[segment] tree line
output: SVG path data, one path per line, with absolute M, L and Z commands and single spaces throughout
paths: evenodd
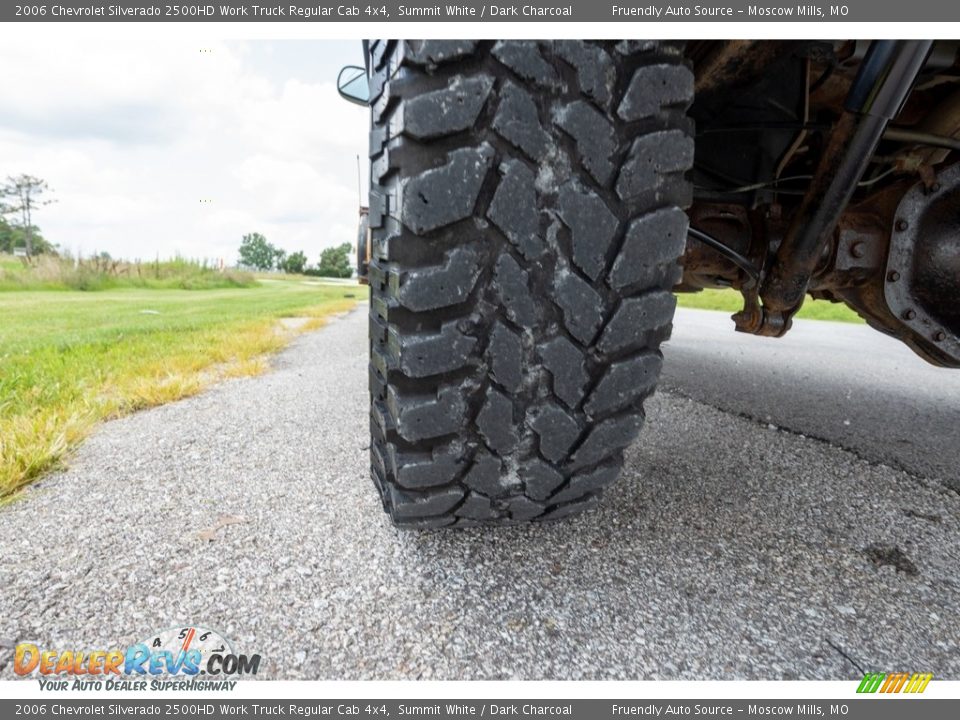
M 41 208 L 56 201 L 50 197 L 51 191 L 46 181 L 27 174 L 9 176 L 0 187 L 0 253 L 15 254 L 19 249 L 28 259 L 39 254 L 56 254 L 56 246 L 44 239 L 34 220 L 34 214 Z M 261 233 L 255 232 L 243 236 L 239 251 L 241 266 L 261 271 L 278 270 L 287 273 L 342 278 L 352 278 L 353 270 L 350 261 L 351 245 L 347 243 L 323 250 L 316 265 L 308 264 L 307 255 L 302 251 L 289 253 L 271 244 Z
M 240 264 L 245 267 L 262 271 L 276 270 L 292 274 L 302 274 L 326 277 L 345 278 L 352 278 L 353 270 L 350 261 L 351 244 L 346 243 L 323 250 L 316 265 L 309 265 L 307 255 L 301 251 L 289 253 L 273 245 L 261 233 L 253 232 L 243 236 L 239 250 Z

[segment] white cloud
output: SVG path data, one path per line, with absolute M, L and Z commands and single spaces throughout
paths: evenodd
M 334 82 L 340 65 L 358 62 L 358 43 L 293 42 L 274 58 L 271 43 L 198 43 L 166 39 L 68 43 L 59 38 L 54 46 L 7 37 L 0 47 L 5 100 L 0 107 L 0 177 L 24 172 L 47 179 L 59 202 L 41 210 L 35 218 L 48 239 L 74 251 L 105 251 L 128 258 L 180 255 L 234 260 L 242 234 L 257 230 L 288 251 L 304 250 L 313 261 L 324 247 L 354 240 L 357 214 L 357 154 L 361 155 L 364 193 L 367 174 L 365 156 L 369 120 L 366 110 L 340 99 Z

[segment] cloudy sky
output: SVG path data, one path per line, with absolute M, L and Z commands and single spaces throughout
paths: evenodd
M 341 65 L 363 63 L 360 41 L 236 41 L 203 43 L 167 39 L 69 43 L 60 38 L 47 44 L 31 39 L 15 40 L 9 32 L 0 47 L 3 100 L 0 104 L 0 178 L 24 172 L 48 180 L 58 202 L 39 211 L 35 219 L 47 239 L 74 253 L 108 252 L 115 257 L 147 259 L 180 255 L 234 262 L 241 235 L 256 230 L 287 251 L 304 250 L 314 263 L 323 247 L 355 240 L 358 201 L 356 156 L 361 155 L 363 192 L 367 181 L 365 154 L 369 119 L 365 109 L 340 99 L 334 84 Z

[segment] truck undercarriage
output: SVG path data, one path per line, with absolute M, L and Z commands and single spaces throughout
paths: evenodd
M 850 305 L 873 327 L 898 338 L 935 365 L 960 366 L 960 172 L 955 151 L 960 147 L 960 82 L 956 42 L 823 42 L 729 41 L 688 43 L 687 51 L 695 69 L 695 99 L 690 112 L 696 123 L 691 238 L 684 253 L 682 292 L 709 287 L 734 287 L 744 295 L 744 310 L 733 317 L 739 331 L 774 336 L 787 332 L 805 294 Z

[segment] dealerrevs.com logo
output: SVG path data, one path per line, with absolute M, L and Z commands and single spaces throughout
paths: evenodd
M 14 672 L 19 676 L 36 676 L 42 689 L 51 690 L 232 690 L 239 677 L 256 675 L 260 667 L 261 655 L 235 653 L 230 642 L 214 630 L 192 626 L 164 630 L 126 648 L 81 650 L 43 648 L 33 643 L 20 643 L 15 647 Z

